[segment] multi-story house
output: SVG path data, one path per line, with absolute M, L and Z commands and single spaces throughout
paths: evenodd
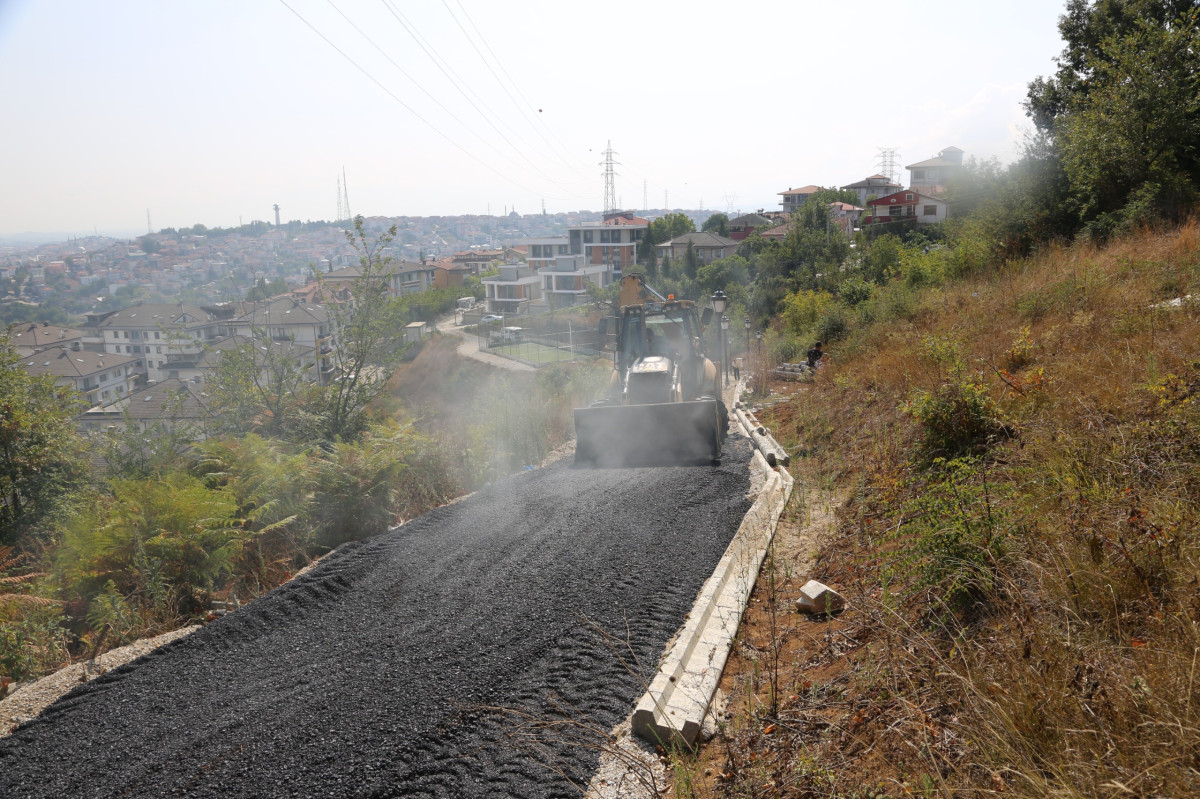
M 607 213 L 600 223 L 586 223 L 570 227 L 568 231 L 569 255 L 584 255 L 584 262 L 589 265 L 609 265 L 615 278 L 619 278 L 622 271 L 634 265 L 637 261 L 639 245 L 650 222 L 626 212 Z
M 582 303 L 588 300 L 587 287 L 590 283 L 602 289 L 613 282 L 613 270 L 606 264 L 587 264 L 582 255 L 563 255 L 555 258 L 553 265 L 542 267 L 538 272 L 542 280 L 542 289 L 547 305 L 551 310 Z
M 488 312 L 510 316 L 528 314 L 531 306 L 540 304 L 542 300 L 542 278 L 533 267 L 523 263 L 511 263 L 499 266 L 499 275 L 484 277 L 482 281 L 486 292 L 486 308 Z
M 98 324 L 105 352 L 133 357 L 133 369 L 150 381 L 161 381 L 167 377 L 166 367 L 170 355 L 196 355 L 204 346 L 229 334 L 227 323 L 204 309 L 184 304 L 166 304 L 140 303 L 108 315 Z
M 101 432 L 124 429 L 128 423 L 140 432 L 160 435 L 185 428 L 197 440 L 205 439 L 204 423 L 211 418 L 210 400 L 202 384 L 190 383 L 175 379 L 169 379 L 155 385 L 141 388 L 106 407 L 93 407 L 76 418 L 80 428 L 86 431 Z
M 778 193 L 782 197 L 781 204 L 783 212 L 789 214 L 799 209 L 809 197 L 822 188 L 813 184 L 799 188 L 790 188 L 786 191 Z
M 963 151 L 957 147 L 951 146 L 941 151 L 937 157 L 916 163 L 906 167 L 910 172 L 910 188 L 928 195 L 941 195 L 947 185 L 962 169 Z
M 859 204 L 864 206 L 869 198 L 875 198 L 891 194 L 903 188 L 900 184 L 896 183 L 886 176 L 876 174 L 854 183 L 842 186 L 842 190 L 854 190 L 858 195 Z
M 80 340 L 75 340 L 71 345 L 40 350 L 23 359 L 24 368 L 32 375 L 50 374 L 54 376 L 57 385 L 74 388 L 82 394 L 89 406 L 105 406 L 127 396 L 133 388 L 134 378 L 132 366 L 135 359 L 129 356 L 94 352 L 83 349 Z
M 71 346 L 76 341 L 84 342 L 85 331 L 48 324 L 27 323 L 12 327 L 9 338 L 9 343 L 14 346 L 18 354 L 23 357 L 51 347 Z
M 890 195 L 869 201 L 868 205 L 871 209 L 871 215 L 864 218 L 868 224 L 877 224 L 893 222 L 912 222 L 918 224 L 931 224 L 943 222 L 949 217 L 949 206 L 944 200 L 912 190 L 904 190 Z
M 531 239 L 524 244 L 525 252 L 525 262 L 538 270 L 555 266 L 557 259 L 561 256 L 567 256 L 570 252 L 569 238 L 565 237 L 548 237 Z
M 264 337 L 271 342 L 292 343 L 311 349 L 317 366 L 316 379 L 323 384 L 333 377 L 336 367 L 332 358 L 332 343 L 333 327 L 327 309 L 321 305 L 308 303 L 289 297 L 281 297 L 261 303 L 255 303 L 252 309 L 229 321 L 230 334 L 258 340 Z
M 726 223 L 730 238 L 736 241 L 744 240 L 756 230 L 766 230 L 773 224 L 772 220 L 760 213 L 753 213 L 740 216 Z

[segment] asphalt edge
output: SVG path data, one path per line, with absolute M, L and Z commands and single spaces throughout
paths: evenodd
M 766 452 L 773 456 L 784 451 L 763 427 L 735 401 L 732 417 L 755 446 L 751 469 L 766 476 L 757 496 L 711 576 L 702 587 L 694 605 L 670 649 L 663 656 L 646 692 L 640 699 L 631 718 L 633 732 L 650 743 L 668 747 L 695 747 L 760 569 L 795 481 L 783 465 L 769 466 Z

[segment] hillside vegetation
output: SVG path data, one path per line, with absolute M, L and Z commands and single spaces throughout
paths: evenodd
M 852 312 L 832 363 L 791 400 L 768 414 L 775 435 L 800 457 L 793 464 L 800 485 L 829 490 L 845 500 L 812 574 L 791 574 L 781 583 L 759 579 L 757 619 L 742 636 L 759 643 L 735 670 L 749 676 L 724 740 L 710 745 L 701 764 L 711 779 L 680 779 L 681 795 L 758 796 L 867 796 L 1008 794 L 1026 796 L 1193 796 L 1200 779 L 1200 420 L 1200 304 L 1185 298 L 1200 279 L 1200 226 L 1190 221 L 1179 228 L 1138 231 L 1104 245 L 1055 246 L 979 274 L 916 288 L 898 279 Z M 844 590 L 851 607 L 829 625 L 800 622 L 785 603 L 810 576 Z M 788 619 L 763 646 L 768 608 L 775 604 Z M 774 651 L 785 652 L 779 677 L 765 677 Z

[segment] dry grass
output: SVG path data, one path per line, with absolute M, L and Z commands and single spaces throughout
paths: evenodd
M 858 330 L 838 350 L 840 358 L 770 422 L 781 441 L 806 455 L 795 467 L 803 481 L 832 481 L 852 493 L 839 516 L 838 541 L 823 552 L 813 575 L 844 589 L 852 605 L 839 621 L 848 642 L 833 658 L 817 643 L 794 651 L 785 683 L 811 685 L 815 673 L 837 686 L 837 702 L 801 694 L 782 706 L 775 724 L 801 718 L 783 756 L 774 742 L 772 785 L 733 779 L 708 785 L 708 795 L 743 796 L 991 795 L 1038 796 L 1195 796 L 1200 785 L 1200 412 L 1200 305 L 1154 306 L 1197 290 L 1200 273 L 1200 230 L 1193 222 L 1175 231 L 1143 231 L 1101 249 L 1087 245 L 1054 248 L 988 276 L 925 291 L 907 317 Z M 952 378 L 983 385 L 1006 434 L 993 439 L 965 484 L 950 488 L 913 456 L 925 430 L 902 406 L 918 391 L 931 391 Z M 939 557 L 927 539 L 955 525 L 984 524 L 984 502 L 998 543 L 971 567 L 988 573 L 964 601 L 950 601 L 945 586 L 903 566 L 905 556 Z M 759 731 L 711 748 L 709 770 L 764 750 L 764 726 L 743 708 L 739 728 Z M 972 502 L 931 519 L 912 510 L 961 491 Z M 956 348 L 962 373 L 957 379 L 924 343 L 941 341 Z

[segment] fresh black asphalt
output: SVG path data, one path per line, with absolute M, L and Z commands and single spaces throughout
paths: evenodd
M 721 466 L 586 470 L 565 462 L 516 476 L 458 503 L 432 511 L 392 533 L 342 548 L 303 576 L 195 633 L 80 687 L 0 743 L 0 797 L 451 797 L 577 797 L 598 763 L 595 747 L 564 743 L 549 723 L 575 717 L 606 731 L 629 713 L 670 636 L 675 632 L 749 507 L 748 444 L 731 437 Z

